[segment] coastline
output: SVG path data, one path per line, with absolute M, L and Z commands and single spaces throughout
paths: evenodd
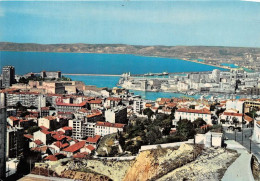
M 218 65 L 214 65 L 203 62 L 201 62 L 194 60 L 190 60 L 186 58 L 183 58 L 182 60 L 196 63 L 207 65 L 216 67 L 230 70 L 233 69 L 231 67 Z
M 119 77 L 122 75 L 108 74 L 84 74 L 70 73 L 62 73 L 62 75 L 66 75 L 79 76 L 104 76 L 115 77 Z

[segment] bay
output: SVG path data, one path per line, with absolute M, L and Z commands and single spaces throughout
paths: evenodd
M 125 54 L 103 54 L 81 53 L 60 53 L 38 52 L 14 52 L 2 51 L 0 54 L 0 66 L 1 68 L 6 65 L 11 65 L 15 66 L 16 72 L 18 74 L 24 74 L 30 72 L 39 72 L 43 70 L 50 71 L 61 71 L 62 73 L 85 74 L 121 74 L 126 72 L 130 72 L 133 74 L 155 73 L 167 71 L 172 73 L 177 72 L 210 71 L 214 69 L 226 70 L 220 68 L 208 65 L 177 59 L 154 57 L 149 57 Z M 98 87 L 105 87 L 112 88 L 116 86 L 120 77 L 118 76 L 94 76 L 72 75 L 65 75 L 73 80 L 81 81 L 88 85 L 94 85 Z M 161 92 L 154 92 L 132 91 L 146 99 L 155 100 L 160 97 L 181 97 L 185 94 Z M 193 98 L 199 98 L 199 95 L 194 95 Z

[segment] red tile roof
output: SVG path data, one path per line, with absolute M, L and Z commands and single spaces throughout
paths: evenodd
M 27 122 L 32 121 L 30 120 L 24 119 L 26 120 L 20 119 L 19 121 L 20 123 L 25 122 Z
M 51 108 L 47 107 L 41 107 L 41 110 L 49 110 Z
M 211 127 L 211 125 L 204 125 L 199 128 L 201 129 L 205 129 L 209 127 Z
M 58 134 L 56 134 L 52 136 L 55 140 L 59 141 L 65 139 L 66 137 L 66 136 Z
M 78 107 L 82 107 L 86 105 L 86 104 L 85 100 L 84 102 L 78 104 L 66 103 L 60 102 L 56 102 L 56 105 L 59 106 L 65 106 Z
M 35 92 L 8 92 L 8 94 L 15 94 L 20 95 L 18 94 L 29 95 L 38 95 L 41 93 Z
M 248 122 L 254 121 L 252 120 L 254 119 L 249 116 L 245 115 L 244 115 L 244 119 Z
M 122 128 L 126 125 L 125 124 L 117 123 L 103 122 L 97 122 L 96 125 L 97 126 L 112 127 L 118 128 Z
M 58 119 L 54 116 L 47 116 L 43 118 L 45 118 L 46 119 L 51 120 L 55 120 Z
M 88 113 L 90 111 L 84 108 L 81 109 L 77 111 L 79 112 Z
M 68 130 L 72 130 L 72 127 L 66 126 L 67 127 L 62 127 L 63 130 L 67 131 Z
M 45 158 L 44 159 L 44 160 L 57 161 L 58 160 L 56 156 L 52 155 L 50 155 Z
M 68 136 L 66 136 L 67 140 L 68 141 L 70 141 L 74 139 Z
M 18 121 L 19 119 L 17 117 L 11 116 L 8 118 L 11 119 L 13 121 Z
M 33 139 L 33 135 L 29 134 L 24 134 L 24 138 L 25 137 L 29 139 Z
M 88 137 L 86 141 L 89 143 L 96 143 L 100 140 L 101 136 L 100 135 L 96 135 L 93 137 Z
M 177 103 L 167 103 L 166 106 L 172 108 L 176 107 L 177 105 Z
M 59 141 L 58 141 L 53 144 L 59 148 L 64 148 L 70 146 L 68 145 L 70 144 L 66 143 L 63 144 Z
M 224 112 L 223 115 L 230 116 L 241 117 L 244 115 L 242 113 L 238 113 L 228 112 Z
M 118 102 L 122 100 L 121 98 L 115 97 L 108 97 L 107 100 L 113 101 L 117 101 Z
M 47 134 L 51 134 L 52 133 L 44 129 L 42 129 L 41 132 L 47 135 Z
M 87 153 L 83 152 L 85 153 L 81 153 L 79 152 L 75 154 L 74 153 L 73 158 L 85 158 L 87 155 Z
M 190 113 L 205 114 L 211 114 L 211 112 L 207 109 L 203 108 L 205 109 L 198 110 L 194 109 L 181 108 L 176 111 L 178 112 L 185 112 Z
M 44 126 L 38 126 L 42 129 L 40 130 L 48 130 L 48 128 Z
M 44 143 L 40 140 L 35 140 L 34 143 L 38 145 L 42 145 Z
M 34 147 L 30 149 L 33 151 L 35 151 L 45 153 L 48 148 L 47 146 L 44 146 L 40 147 Z
M 148 107 L 152 107 L 152 104 L 148 103 L 146 103 L 145 106 Z
M 88 104 L 101 104 L 102 102 L 102 100 L 91 100 L 86 102 L 90 103 Z
M 71 153 L 75 152 L 84 147 L 86 142 L 84 141 L 79 141 L 81 142 L 75 143 L 75 144 L 64 149 L 63 151 L 68 152 L 73 152 Z
M 92 145 L 88 145 L 85 147 L 91 151 L 95 150 L 95 149 Z
M 99 113 L 95 113 L 88 115 L 87 114 L 87 118 L 89 118 L 102 115 L 102 113 L 100 111 Z

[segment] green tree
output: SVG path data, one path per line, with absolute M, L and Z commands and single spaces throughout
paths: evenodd
M 254 118 L 258 116 L 256 112 L 258 111 L 254 108 L 247 113 L 246 114 L 252 118 Z
M 237 125 L 239 122 L 237 118 L 235 117 L 233 117 L 232 119 L 233 125 L 234 123 L 236 128 L 237 126 Z
M 191 121 L 187 120 L 188 119 L 184 119 L 179 121 L 178 120 L 177 127 L 177 134 L 181 136 L 186 140 L 194 137 L 195 133 L 195 131 L 193 127 L 193 123 L 192 125 Z
M 18 83 L 28 84 L 29 80 L 24 77 L 20 77 Z
M 146 108 L 143 110 L 143 114 L 148 116 L 149 121 L 154 113 L 150 108 Z
M 146 138 L 148 142 L 148 144 L 153 144 L 156 140 L 161 138 L 162 136 L 162 134 L 158 126 L 154 126 L 150 128 L 149 128 L 148 132 L 146 134 Z
M 41 127 L 35 126 L 28 128 L 27 132 L 29 133 L 27 134 L 32 134 L 37 131 L 41 129 L 39 128 Z
M 190 105 L 189 108 L 191 109 L 195 109 L 195 105 Z
M 206 125 L 206 122 L 201 118 L 197 118 L 196 121 L 195 119 L 193 123 L 194 127 L 195 128 L 199 128 L 204 125 Z

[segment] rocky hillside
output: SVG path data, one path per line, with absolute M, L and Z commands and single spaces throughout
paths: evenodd
M 226 150 L 222 148 L 210 148 L 204 149 L 202 146 L 189 144 L 184 144 L 179 147 L 173 148 L 163 148 L 159 147 L 154 150 L 148 150 L 140 152 L 134 160 L 121 160 L 116 159 L 112 160 L 102 159 L 65 159 L 57 161 L 41 163 L 37 164 L 35 173 L 37 174 L 39 168 L 43 169 L 47 174 L 46 170 L 54 176 L 77 179 L 78 180 L 90 180 L 88 181 L 97 180 L 133 181 L 160 180 L 183 180 L 184 178 L 188 180 L 220 180 L 228 167 L 240 155 L 236 152 L 231 150 Z
M 111 44 L 80 44 L 82 43 L 74 44 L 44 44 L 22 43 L 0 42 L 0 51 L 28 51 L 51 52 L 67 52 L 90 53 L 98 53 L 121 54 L 131 54 L 151 56 L 169 57 L 184 58 L 190 58 L 212 59 L 220 60 L 225 59 L 227 60 L 231 58 L 239 60 L 245 55 L 249 53 L 256 56 L 260 55 L 260 48 L 254 48 L 232 47 L 225 47 L 203 46 L 141 46 L 133 45 Z
M 184 165 L 170 172 L 159 179 L 159 181 L 178 181 L 178 180 L 182 181 L 183 179 L 188 180 L 198 181 L 205 180 L 221 180 L 226 170 L 234 161 L 237 157 L 239 155 L 235 152 L 231 151 L 226 151 L 223 149 L 217 149 L 211 148 L 202 152 L 202 154 L 194 161 Z

